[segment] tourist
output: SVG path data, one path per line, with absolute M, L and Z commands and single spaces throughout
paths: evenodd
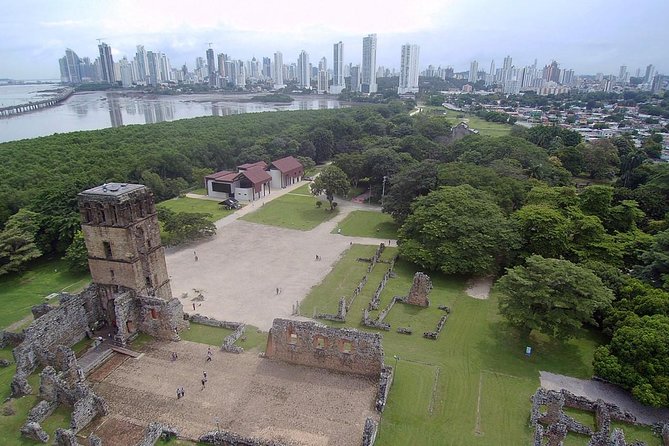
M 192 304 L 194 312 L 196 309 L 196 304 L 194 302 Z
M 206 381 L 207 377 L 207 372 L 205 371 L 203 371 L 203 377 Z
M 201 381 L 202 385 L 202 389 L 200 390 L 202 390 L 206 387 L 206 383 L 207 381 L 204 377 Z

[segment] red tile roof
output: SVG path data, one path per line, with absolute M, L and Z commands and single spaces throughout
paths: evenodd
M 271 175 L 267 172 L 261 167 L 257 166 L 249 169 L 245 171 L 239 173 L 239 175 L 243 175 L 251 181 L 254 185 L 261 184 L 266 182 L 271 181 Z
M 302 169 L 303 167 L 301 163 L 297 159 L 292 156 L 288 156 L 272 162 L 269 168 L 274 167 L 284 174 L 289 173 L 297 169 Z
M 237 174 L 237 172 L 225 171 L 221 171 L 205 176 L 205 179 L 218 180 L 222 179 L 224 177 L 231 174 Z
M 247 163 L 237 166 L 238 170 L 248 170 L 254 167 L 260 167 L 264 169 L 268 167 L 266 163 L 262 160 L 254 163 Z

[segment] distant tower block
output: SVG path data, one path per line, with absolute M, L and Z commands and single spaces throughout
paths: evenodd
M 407 300 L 408 304 L 421 306 L 425 307 L 429 307 L 430 302 L 428 296 L 432 288 L 432 284 L 429 276 L 421 272 L 417 272 L 414 276 L 413 283 L 408 295 Z
M 144 185 L 119 183 L 109 183 L 81 192 L 78 197 L 84 236 L 89 256 L 89 264 L 93 282 L 109 292 L 117 292 L 119 286 L 135 291 L 139 295 L 155 297 L 169 301 L 172 297 L 164 254 L 164 249 L 161 245 L 158 220 L 153 195 Z

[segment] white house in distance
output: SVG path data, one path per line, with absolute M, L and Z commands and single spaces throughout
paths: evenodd
M 234 198 L 239 201 L 253 201 L 261 198 L 272 192 L 271 188 L 282 188 L 300 181 L 304 173 L 304 169 L 301 163 L 291 155 L 275 161 L 268 165 L 263 161 L 237 166 L 237 172 L 231 171 L 220 171 L 205 177 L 205 185 L 208 196 L 221 199 Z

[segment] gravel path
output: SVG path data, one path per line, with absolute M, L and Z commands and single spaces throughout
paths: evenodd
M 565 389 L 578 396 L 582 396 L 592 400 L 600 399 L 606 402 L 614 404 L 618 406 L 622 409 L 635 415 L 638 421 L 647 424 L 651 424 L 659 422 L 669 423 L 669 409 L 665 408 L 659 409 L 641 405 L 627 392 L 614 385 L 592 380 L 587 380 L 541 371 L 540 376 L 541 386 L 549 390 L 558 390 Z
M 465 291 L 467 295 L 474 298 L 483 300 L 488 299 L 489 295 L 493 282 L 493 277 L 484 277 L 480 278 L 474 278 L 469 280 L 466 287 Z

